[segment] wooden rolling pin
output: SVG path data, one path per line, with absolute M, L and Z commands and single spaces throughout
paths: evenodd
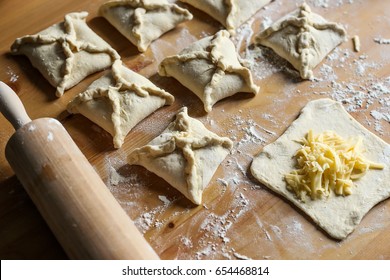
M 143 237 L 131 220 L 118 203 L 94 169 L 63 127 L 57 120 L 50 118 L 44 118 L 31 121 L 16 93 L 5 84 L 0 81 L 0 110 L 11 123 L 16 131 L 7 144 L 5 152 L 8 161 L 27 192 L 33 201 L 69 257 L 73 259 L 158 259 L 157 255 Z

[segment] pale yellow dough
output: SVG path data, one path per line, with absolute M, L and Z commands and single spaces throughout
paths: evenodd
M 231 96 L 239 92 L 247 92 L 255 94 L 259 93 L 259 87 L 253 81 L 250 70 L 242 65 L 238 56 L 234 45 L 227 31 L 223 30 L 211 36 L 202 39 L 182 50 L 179 54 L 165 58 L 159 65 L 159 74 L 163 76 L 172 76 L 198 96 L 203 101 L 205 112 L 211 112 L 213 104 L 222 99 Z
M 249 0 L 180 0 L 181 2 L 185 2 L 206 13 L 218 21 L 227 28 L 230 33 L 234 34 L 236 29 L 250 18 L 259 10 L 266 5 L 272 1 L 270 0 L 255 0 L 257 1 Z
M 11 54 L 24 54 L 29 58 L 33 66 L 38 69 L 51 85 L 57 88 L 56 95 L 59 97 L 63 95 L 64 91 L 76 85 L 87 76 L 110 66 L 116 60 L 121 58 L 115 50 L 88 27 L 86 23 L 87 12 L 81 12 L 79 13 L 70 13 L 65 16 L 64 22 L 56 24 L 34 35 L 29 35 L 16 39 L 11 48 Z
M 169 183 L 195 204 L 202 204 L 202 192 L 208 184 L 216 170 L 220 164 L 228 154 L 232 147 L 232 141 L 225 137 L 221 137 L 206 129 L 204 125 L 199 121 L 188 116 L 187 112 L 187 108 L 184 107 L 177 113 L 176 118 L 161 134 L 145 146 L 134 150 L 128 157 L 129 164 L 133 164 L 140 165 L 159 176 Z
M 275 192 L 281 195 L 305 213 L 329 235 L 337 239 L 344 239 L 356 228 L 365 214 L 379 202 L 390 197 L 390 145 L 366 129 L 349 115 L 340 103 L 329 99 L 320 99 L 308 103 L 302 110 L 300 116 L 290 126 L 275 142 L 265 146 L 262 152 L 254 158 L 251 167 L 251 172 L 256 179 Z M 302 145 L 295 141 L 303 138 L 311 128 L 315 135 L 325 131 L 333 131 L 345 139 L 358 136 L 362 138 L 365 150 L 364 157 L 369 161 L 384 165 L 383 170 L 368 170 L 365 176 L 355 181 L 352 193 L 347 196 L 338 196 L 332 192 L 327 196 L 314 200 L 308 199 L 304 202 L 297 197 L 294 193 L 288 190 L 285 175 L 292 171 L 296 166 L 294 155 Z
M 152 42 L 168 31 L 174 28 L 179 24 L 185 21 L 192 19 L 192 15 L 188 10 L 181 8 L 175 4 L 172 4 L 165 0 L 115 0 L 103 4 L 100 8 L 99 13 L 104 17 L 124 36 L 131 42 L 138 47 L 139 51 L 144 52 Z
M 123 66 L 121 61 L 117 60 L 113 65 L 111 71 L 94 82 L 88 87 L 86 91 L 79 94 L 69 103 L 67 108 L 70 113 L 80 113 L 110 133 L 113 137 L 114 147 L 120 149 L 126 136 L 133 127 L 143 119 L 159 108 L 167 104 L 172 104 L 174 100 L 173 96 L 156 86 L 146 78 Z
M 255 39 L 256 43 L 266 46 L 272 49 L 279 55 L 291 63 L 300 73 L 302 79 L 310 79 L 314 78 L 313 69 L 322 61 L 324 57 L 338 45 L 347 40 L 346 31 L 340 24 L 328 22 L 324 18 L 317 14 L 312 12 L 310 8 L 307 4 L 303 4 L 300 8 L 280 19 L 273 24 L 268 28 L 257 35 Z

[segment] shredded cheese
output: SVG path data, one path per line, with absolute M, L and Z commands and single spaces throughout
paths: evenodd
M 333 131 L 326 131 L 315 136 L 310 129 L 305 139 L 298 142 L 303 145 L 295 154 L 298 169 L 293 171 L 285 176 L 287 187 L 290 191 L 294 192 L 297 197 L 303 201 L 306 201 L 306 196 L 310 196 L 312 200 L 318 199 L 322 197 L 328 197 L 332 191 L 337 195 L 341 195 L 346 196 L 352 194 L 353 181 L 363 177 L 369 169 L 383 169 L 384 165 L 368 161 L 361 155 L 364 151 L 361 138 L 350 138 L 345 140 Z

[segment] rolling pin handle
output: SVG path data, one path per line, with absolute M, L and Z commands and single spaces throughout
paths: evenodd
M 17 131 L 21 127 L 32 121 L 27 114 L 23 105 L 21 101 L 17 95 L 8 85 L 1 81 L 0 82 L 0 111 L 5 117 L 13 126 Z

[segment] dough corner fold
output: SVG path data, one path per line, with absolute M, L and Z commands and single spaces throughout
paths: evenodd
M 285 198 L 305 213 L 320 227 L 332 237 L 336 239 L 344 239 L 357 227 L 366 213 L 378 203 L 390 197 L 390 145 L 369 131 L 358 122 L 352 118 L 340 103 L 329 99 L 319 99 L 308 103 L 302 110 L 299 116 L 276 141 L 264 147 L 262 151 L 254 158 L 250 168 L 251 172 L 256 179 L 270 189 Z M 364 157 L 371 162 L 379 163 L 385 168 L 381 169 L 369 169 L 365 175 L 354 181 L 351 195 L 337 195 L 330 193 L 328 197 L 323 197 L 319 199 L 312 199 L 300 200 L 292 191 L 288 190 L 285 175 L 290 173 L 296 166 L 295 155 L 302 145 L 297 142 L 305 137 L 310 129 L 316 134 L 326 131 L 333 131 L 345 139 L 350 139 L 357 136 L 361 138 L 364 151 Z
M 122 61 L 118 60 L 113 64 L 111 71 L 101 77 L 95 81 L 83 92 L 77 95 L 67 106 L 67 110 L 72 114 L 80 113 L 104 129 L 112 135 L 115 148 L 120 148 L 122 145 L 126 136 L 136 124 L 164 105 L 170 105 L 175 101 L 172 95 L 156 86 L 146 78 L 122 65 Z
M 150 44 L 165 33 L 173 29 L 179 24 L 185 21 L 191 20 L 193 17 L 189 11 L 165 0 L 114 0 L 102 4 L 99 9 L 99 15 L 103 16 L 110 23 L 124 36 L 142 52 L 146 51 Z
M 308 5 L 304 3 L 296 10 L 278 20 L 268 28 L 260 32 L 255 38 L 255 43 L 271 48 L 277 54 L 288 61 L 294 68 L 298 70 L 302 79 L 314 79 L 313 69 L 336 47 L 347 40 L 347 34 L 343 26 L 337 23 L 329 22 L 319 15 L 312 12 Z
M 232 148 L 233 144 L 229 138 L 221 137 L 210 131 L 199 121 L 188 116 L 186 106 L 176 113 L 176 119 L 158 136 L 145 146 L 133 150 L 128 156 L 128 164 L 140 165 L 162 178 L 179 191 L 186 197 L 195 204 L 200 205 L 202 202 L 202 195 L 203 191 L 209 183 L 218 167 L 228 154 Z
M 206 37 L 198 41 L 183 49 L 179 54 L 167 57 L 159 64 L 159 75 L 173 77 L 199 97 L 203 103 L 206 112 L 210 112 L 214 104 L 218 101 L 233 95 L 239 92 L 251 93 L 255 95 L 260 91 L 260 87 L 254 83 L 250 70 L 243 66 L 238 56 L 234 44 L 230 39 L 230 35 L 226 30 L 222 30 L 211 36 Z
M 11 48 L 11 54 L 18 55 L 26 55 L 34 67 L 38 69 L 48 82 L 57 89 L 56 93 L 57 97 L 61 97 L 66 90 L 74 86 L 89 75 L 102 70 L 112 65 L 114 61 L 120 59 L 119 54 L 106 42 L 93 31 L 86 23 L 87 12 L 75 12 L 64 15 L 64 22 L 55 24 L 34 35 L 27 35 L 16 39 Z
M 230 34 L 234 35 L 237 28 L 247 21 L 259 11 L 263 7 L 271 2 L 271 0 L 242 0 L 238 1 L 232 0 L 179 0 L 182 2 L 187 3 L 200 10 L 204 12 L 219 22 L 226 27 Z

